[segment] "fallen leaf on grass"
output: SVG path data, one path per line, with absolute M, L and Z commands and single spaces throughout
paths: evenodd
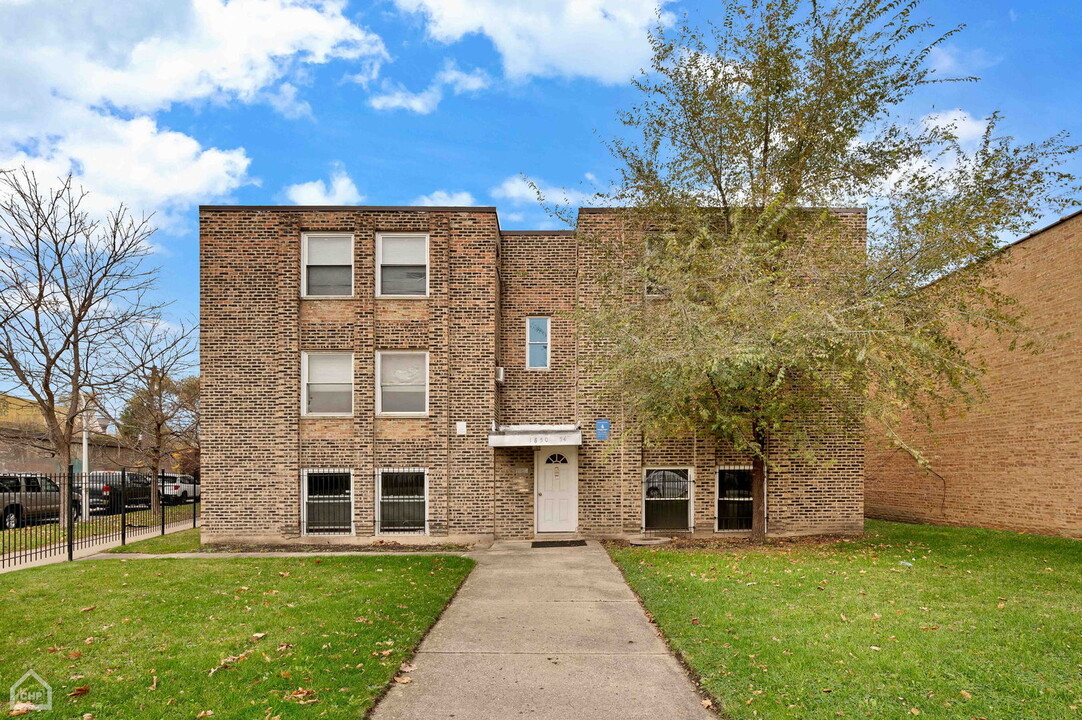
M 66 695 L 69 697 L 80 697 L 85 695 L 89 693 L 90 689 L 89 685 L 85 685 L 77 687 L 71 692 Z
M 204 710 L 196 715 L 197 720 L 214 716 L 214 710 Z
M 967 700 L 972 699 L 973 695 L 965 690 L 961 690 L 960 694 L 963 698 Z
M 27 703 L 17 703 L 11 706 L 8 716 L 13 717 L 26 715 L 37 708 L 33 703 Z
M 96 606 L 89 606 L 80 609 L 80 612 L 87 612 L 92 611 L 96 609 Z
M 703 707 L 708 709 L 712 707 L 712 701 L 709 699 L 704 699 L 700 702 Z
M 400 665 L 400 671 L 405 673 L 409 673 L 415 670 L 416 666 L 405 662 Z
M 256 641 L 260 640 L 266 636 L 266 633 L 260 632 L 261 633 L 256 633 L 251 636 L 252 641 Z
M 72 650 L 67 653 L 67 657 L 72 660 L 80 658 L 84 654 L 79 651 Z
M 153 691 L 157 690 L 158 682 L 158 676 L 153 676 L 153 680 L 152 684 L 148 689 Z
M 407 676 L 395 676 L 394 679 L 395 682 L 401 684 L 407 684 L 412 682 L 412 678 Z
M 319 701 L 315 697 L 315 693 L 313 690 L 304 688 L 297 688 L 297 689 L 285 695 L 283 699 L 296 701 L 300 704 L 311 704 Z

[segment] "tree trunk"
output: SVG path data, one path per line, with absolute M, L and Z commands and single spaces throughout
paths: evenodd
M 151 510 L 152 515 L 157 515 L 162 512 L 163 508 L 161 500 L 162 476 L 162 470 L 160 467 L 160 462 L 154 462 L 150 496 Z
M 751 485 L 752 499 L 752 526 L 750 539 L 753 544 L 765 544 L 767 531 L 766 520 L 766 434 L 757 428 L 754 432 L 756 442 L 760 449 L 760 453 L 752 458 L 752 481 Z

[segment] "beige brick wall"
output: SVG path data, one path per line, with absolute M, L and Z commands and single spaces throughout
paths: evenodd
M 888 449 L 875 433 L 869 438 L 866 511 L 869 517 L 955 525 L 971 525 L 1082 537 L 1082 315 L 1082 215 L 1076 215 L 1008 248 L 1010 263 L 995 282 L 999 289 L 1018 300 L 1028 314 L 1026 322 L 1048 347 L 1039 356 L 1009 349 L 1005 340 L 990 337 L 981 357 L 988 370 L 984 382 L 989 398 L 965 414 L 955 413 L 936 424 L 933 435 L 915 432 L 916 443 L 927 446 L 931 472 L 923 471 L 905 454 Z

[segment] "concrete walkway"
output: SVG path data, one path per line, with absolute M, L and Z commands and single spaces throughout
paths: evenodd
M 619 572 L 599 545 L 591 541 L 587 547 L 531 549 L 529 542 L 497 542 L 490 550 L 469 554 L 479 563 L 417 652 L 410 684 L 395 684 L 371 716 L 376 720 L 505 720 L 522 716 L 538 720 L 673 720 L 713 718 L 678 662 L 670 655 Z

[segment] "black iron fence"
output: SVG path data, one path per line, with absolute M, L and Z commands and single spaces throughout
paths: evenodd
M 84 473 L 53 474 L 0 472 L 0 569 L 54 556 L 64 556 L 71 561 L 77 550 L 115 542 L 122 544 L 180 527 L 197 527 L 199 514 L 200 486 L 194 478 L 163 473 L 156 478 L 138 470 L 121 470 Z

